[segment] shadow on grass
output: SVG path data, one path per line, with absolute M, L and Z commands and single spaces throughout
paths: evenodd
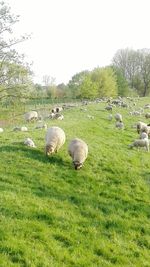
M 34 148 L 28 147 L 18 143 L 15 143 L 18 145 L 0 146 L 0 154 L 1 152 L 16 153 L 20 153 L 27 158 L 29 158 L 40 161 L 40 162 L 47 163 L 56 164 L 62 167 L 62 166 L 66 166 L 69 165 L 65 162 L 63 160 L 60 155 L 56 154 L 53 155 L 48 157 L 48 156 L 45 155 L 44 150 L 42 151 L 36 148 Z

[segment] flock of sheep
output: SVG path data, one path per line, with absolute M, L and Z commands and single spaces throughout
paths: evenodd
M 36 127 L 36 129 L 43 128 L 47 130 L 45 137 L 45 154 L 48 156 L 59 151 L 59 150 L 64 144 L 66 140 L 66 136 L 64 131 L 62 128 L 55 126 L 48 128 L 46 123 L 40 122 Z M 68 153 L 72 159 L 75 170 L 79 170 L 83 165 L 88 155 L 88 146 L 82 139 L 76 138 L 69 143 L 68 148 Z M 140 121 L 136 124 L 136 128 L 139 135 L 139 138 L 133 141 L 133 143 L 129 145 L 130 148 L 137 147 L 142 147 L 149 151 L 149 140 L 148 138 L 150 134 L 150 125 Z M 58 119 L 62 120 L 64 118 L 62 114 L 60 114 L 63 108 L 61 107 L 56 107 L 51 110 L 51 114 L 47 118 L 54 119 Z M 127 104 L 122 102 L 119 98 L 118 100 L 108 101 L 109 104 L 104 108 L 110 112 L 112 112 L 113 107 L 117 105 L 127 108 Z M 39 114 L 35 111 L 30 111 L 25 114 L 25 120 L 28 122 L 34 121 L 39 119 Z M 114 116 L 116 122 L 115 127 L 119 129 L 124 129 L 124 125 L 122 116 L 120 113 L 116 113 Z M 31 138 L 27 138 L 24 142 L 25 145 L 32 147 L 36 147 L 36 146 Z M 20 127 L 16 126 L 12 131 L 28 131 L 27 127 L 24 126 Z M 112 113 L 110 113 L 108 119 L 111 121 L 113 117 Z M 144 118 L 150 118 L 150 113 L 146 113 Z M 89 119 L 94 119 L 94 116 L 89 115 Z M 138 115 L 133 112 L 129 115 Z M 0 132 L 3 132 L 3 128 L 0 128 Z M 141 108 L 138 112 L 142 111 Z M 85 109 L 82 108 L 82 110 L 87 110 Z

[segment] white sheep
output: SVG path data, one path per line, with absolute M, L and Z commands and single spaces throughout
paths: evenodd
M 144 132 L 141 132 L 140 135 L 140 139 L 146 139 L 144 138 L 148 139 L 148 134 Z
M 69 145 L 68 150 L 69 155 L 72 157 L 73 163 L 76 170 L 80 169 L 83 165 L 83 164 L 87 157 L 88 153 L 88 145 L 82 140 L 78 138 L 76 138 L 72 140 Z
M 145 139 L 136 139 L 133 143 L 128 146 L 131 148 L 136 147 L 140 148 L 138 147 L 145 147 L 148 152 L 149 150 L 149 141 L 146 137 Z
M 38 119 L 38 113 L 35 111 L 29 111 L 31 112 L 27 112 L 25 115 L 25 120 L 28 122 L 33 121 Z
M 3 128 L 0 128 L 0 133 L 4 132 Z
M 114 116 L 116 121 L 122 122 L 122 115 L 118 113 L 117 112 Z
M 124 129 L 124 123 L 121 121 L 117 121 L 115 127 L 116 125 L 116 128 L 120 129 Z
M 13 131 L 18 131 L 27 132 L 28 130 L 28 128 L 24 126 L 19 127 L 21 126 L 15 126 L 13 129 Z
M 36 147 L 32 139 L 31 138 L 27 138 L 26 140 L 25 138 L 24 144 L 30 147 Z
M 137 124 L 137 131 L 139 134 L 142 130 L 143 129 L 148 126 L 147 125 L 147 124 L 143 122 L 139 121 Z
M 58 151 L 62 146 L 65 142 L 66 139 L 64 131 L 60 128 L 56 126 L 55 126 L 48 128 L 45 139 L 46 141 L 46 145 L 45 149 L 46 155 L 48 155 L 52 154 L 56 152 L 57 153 Z

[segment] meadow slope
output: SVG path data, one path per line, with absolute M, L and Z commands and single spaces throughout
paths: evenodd
M 0 120 L 8 122 L 4 126 L 4 132 L 0 134 L 0 256 L 0 266 L 5 267 L 72 267 L 136 267 L 150 267 L 150 154 L 144 150 L 129 149 L 128 145 L 138 137 L 136 130 L 133 126 L 138 120 L 146 121 L 145 116 L 137 117 L 129 116 L 129 110 L 116 107 L 112 113 L 121 112 L 124 119 L 125 127 L 124 131 L 116 129 L 114 119 L 110 122 L 108 118 L 108 112 L 104 108 L 106 103 L 96 103 L 84 107 L 86 111 L 82 110 L 78 107 L 64 110 L 64 121 L 45 120 L 48 126 L 56 125 L 61 127 L 66 132 L 66 142 L 59 152 L 51 157 L 47 158 L 44 153 L 45 137 L 46 130 L 34 129 L 36 123 L 26 123 L 20 114 L 14 124 L 28 126 L 29 132 L 12 132 L 13 126 L 9 113 L 1 109 Z M 84 140 L 89 146 L 89 155 L 83 167 L 79 172 L 74 170 L 66 148 L 73 137 L 78 137 Z M 24 147 L 23 142 L 26 137 L 32 138 L 37 146 L 37 148 Z M 142 106 L 146 103 L 150 103 L 150 99 L 140 99 L 136 108 Z M 95 119 L 89 119 L 86 115 L 92 115 Z

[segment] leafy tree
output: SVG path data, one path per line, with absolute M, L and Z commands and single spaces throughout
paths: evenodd
M 80 87 L 82 83 L 83 82 L 85 77 L 89 74 L 89 71 L 85 70 L 86 71 L 82 71 L 74 75 L 70 81 L 69 80 L 68 87 L 69 89 L 71 93 L 70 92 L 71 96 L 71 97 L 76 98 L 80 98 L 81 96 L 80 91 Z
M 97 84 L 91 80 L 91 75 L 87 74 L 89 75 L 85 76 L 79 88 L 80 88 L 80 96 L 83 98 L 91 99 L 96 97 L 97 95 Z
M 116 67 L 112 67 L 115 73 L 116 77 L 117 84 L 118 90 L 118 95 L 121 96 L 128 96 L 129 94 L 129 88 L 128 83 L 126 79 L 120 69 Z
M 117 95 L 118 93 L 117 83 L 115 73 L 111 67 L 107 67 L 103 68 L 97 68 L 92 71 L 91 78 L 93 82 L 97 84 L 97 95 L 98 97 L 109 96 L 113 96 L 113 97 Z
M 19 38 L 10 38 L 13 32 L 12 28 L 13 28 L 14 24 L 18 22 L 19 20 L 19 16 L 14 16 L 16 15 L 11 14 L 10 9 L 4 2 L 0 2 L 0 99 L 2 99 L 9 97 L 13 95 L 15 90 L 15 81 L 17 81 L 17 83 L 16 90 L 19 86 L 18 81 L 19 70 L 21 72 L 20 76 L 22 79 L 21 86 L 23 86 L 23 80 L 24 80 L 23 76 L 25 76 L 25 71 L 27 75 L 29 68 L 30 67 L 24 64 L 23 65 L 24 59 L 24 55 L 19 55 L 15 49 L 14 48 L 15 45 L 28 39 L 29 37 L 30 36 L 25 35 Z M 12 80 L 14 74 L 13 85 L 12 87 Z M 25 87 L 26 85 L 26 81 L 24 85 Z M 20 91 L 22 87 L 20 87 Z M 18 91 L 17 94 L 19 96 Z M 19 79 L 20 82 L 20 77 Z M 15 94 L 14 97 L 16 96 Z
M 135 51 L 131 49 L 126 49 L 122 50 L 118 50 L 115 55 L 113 59 L 113 66 L 114 66 L 120 70 L 124 77 L 128 82 L 129 87 L 133 88 L 132 89 L 137 91 L 139 95 L 144 96 L 148 95 L 150 92 L 150 50 L 148 49 L 143 49 Z

